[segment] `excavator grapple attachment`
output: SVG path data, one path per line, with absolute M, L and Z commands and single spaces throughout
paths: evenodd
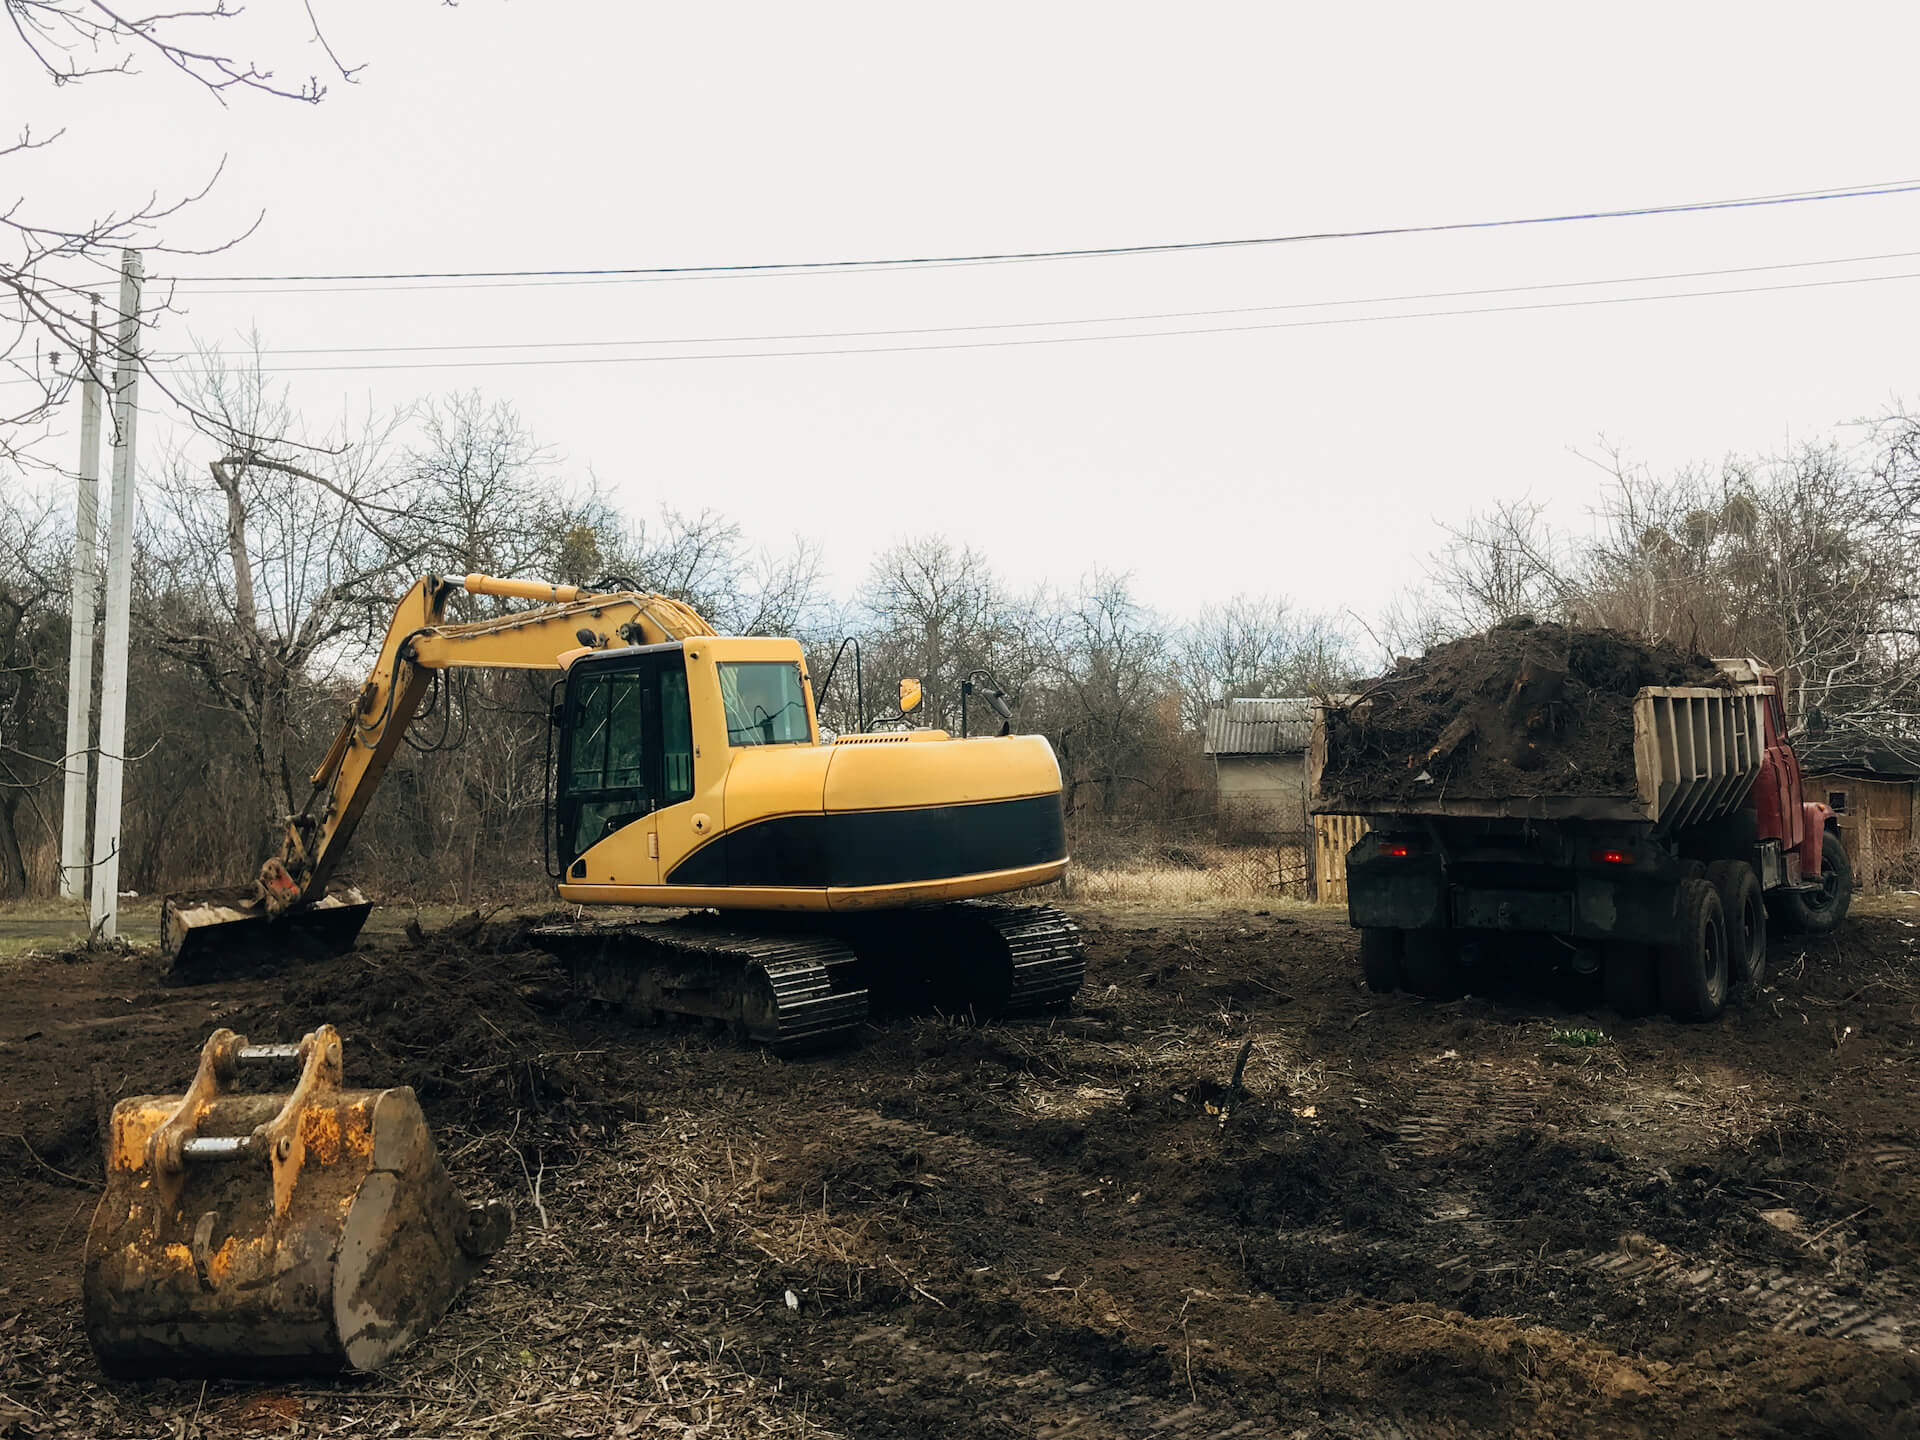
M 205 978 L 254 969 L 283 960 L 329 958 L 349 952 L 354 945 L 372 906 L 355 887 L 340 885 L 313 903 L 293 905 L 276 913 L 257 887 L 210 889 L 165 896 L 161 909 L 161 947 L 163 964 L 170 973 L 185 979 Z
M 225 1028 L 210 1036 L 185 1096 L 130 1098 L 115 1106 L 107 1142 L 105 1191 L 87 1237 L 83 1291 L 86 1331 L 103 1369 L 113 1376 L 249 1378 L 376 1369 L 431 1328 L 512 1225 L 506 1205 L 466 1206 L 454 1192 L 412 1089 L 342 1090 L 341 1038 L 333 1026 L 321 1026 L 296 1045 L 254 1046 Z M 297 1062 L 300 1074 L 290 1094 L 243 1093 L 234 1088 L 243 1072 Z

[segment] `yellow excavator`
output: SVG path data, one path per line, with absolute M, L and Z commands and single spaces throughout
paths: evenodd
M 423 578 L 400 601 L 377 662 L 313 778 L 311 796 L 250 888 L 167 896 L 162 909 L 162 954 L 177 973 L 225 970 L 258 954 L 350 949 L 370 907 L 356 889 L 332 883 L 344 850 L 438 671 L 464 667 L 558 669 L 544 833 L 560 898 L 594 907 L 652 907 L 691 912 L 675 918 L 588 920 L 539 928 L 534 941 L 563 959 L 589 992 L 649 1016 L 661 1012 L 711 1018 L 783 1051 L 813 1046 L 861 1026 L 872 989 L 900 989 L 958 1013 L 1027 1014 L 1068 1004 L 1085 976 L 1078 927 L 1052 906 L 984 901 L 1058 880 L 1068 865 L 1057 760 L 1043 736 L 964 737 L 924 727 L 841 735 L 823 744 L 806 657 L 795 639 L 721 637 L 691 608 L 661 595 L 477 576 Z M 476 623 L 444 623 L 447 601 L 457 592 L 538 602 Z M 903 682 L 903 714 L 915 697 Z

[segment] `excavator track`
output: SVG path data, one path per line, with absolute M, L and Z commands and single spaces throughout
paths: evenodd
M 1084 981 L 1085 961 L 1079 927 L 1061 911 L 1046 905 L 1012 905 L 970 901 L 889 916 L 894 924 L 912 933 L 935 1005 L 942 1009 L 988 1018 L 1032 1015 L 1061 1008 L 1070 1002 Z
M 868 991 L 858 983 L 858 958 L 850 947 L 827 935 L 758 933 L 691 919 L 654 922 L 596 922 L 538 927 L 528 938 L 567 964 L 577 985 L 596 998 L 650 1018 L 663 1012 L 722 1021 L 780 1053 L 796 1053 L 832 1044 L 860 1028 L 868 1014 Z
M 885 997 L 892 1009 L 929 1010 L 984 1019 L 1051 1013 L 1065 1007 L 1084 982 L 1085 964 L 1079 927 L 1054 907 L 968 901 L 934 907 L 850 916 L 727 913 L 653 922 L 587 922 L 539 927 L 528 938 L 569 965 L 576 984 L 592 996 L 650 1019 L 661 1012 L 721 1021 L 784 1055 L 824 1047 L 849 1037 L 868 1017 L 870 991 Z
M 1024 1015 L 1056 1010 L 1070 1003 L 1084 982 L 1086 967 L 1080 929 L 1065 913 L 1047 905 L 999 906 L 982 904 L 968 907 L 996 913 L 987 921 L 1007 947 L 1011 982 L 1003 1014 Z

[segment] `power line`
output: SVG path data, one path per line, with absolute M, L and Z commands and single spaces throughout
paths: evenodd
M 628 356 L 586 356 L 551 358 L 387 362 L 259 367 L 263 374 L 323 373 L 484 368 L 539 368 L 568 365 L 597 365 L 907 353 L 1088 343 L 1379 323 L 1397 321 L 1512 313 L 1817 289 L 1920 278 L 1917 272 L 1634 296 L 1618 296 L 1364 316 L 1344 316 L 1164 330 L 945 342 L 913 345 L 848 347 L 796 350 L 694 352 Z M 176 378 L 190 378 L 199 372 L 177 369 L 167 373 Z
M 1920 180 L 1906 180 L 1863 186 L 1844 186 L 1706 201 L 1483 220 L 1410 224 L 1359 229 L 1301 232 L 1281 235 L 1117 246 L 883 258 L 660 267 L 543 268 L 525 270 L 190 276 L 171 277 L 174 283 L 298 284 L 311 282 L 552 280 L 557 279 L 665 279 L 711 275 L 734 276 L 773 273 L 809 273 L 932 266 L 1017 263 L 1178 253 L 1323 241 L 1390 237 L 1718 211 L 1878 197 L 1920 191 Z
M 625 348 L 662 345 L 770 343 L 968 333 L 1069 326 L 1156 322 L 1247 314 L 1402 303 L 1694 279 L 1920 258 L 1920 250 L 1692 271 L 1431 292 L 1180 311 L 884 329 L 710 336 L 682 336 L 624 340 L 575 340 L 455 343 L 378 346 L 334 346 L 265 348 L 254 353 L 277 356 L 596 348 Z

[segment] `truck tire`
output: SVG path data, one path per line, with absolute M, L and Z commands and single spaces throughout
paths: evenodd
M 1412 930 L 1403 932 L 1402 963 L 1406 986 L 1410 992 L 1428 999 L 1447 1000 L 1459 998 L 1463 989 L 1455 946 L 1448 932 L 1433 930 Z
M 1738 860 L 1722 860 L 1710 863 L 1705 877 L 1718 893 L 1727 924 L 1730 977 L 1733 984 L 1758 987 L 1764 980 L 1767 962 L 1767 911 L 1757 877 L 1750 865 Z
M 1654 954 L 1648 946 L 1621 942 L 1607 944 L 1602 955 L 1602 977 L 1604 997 L 1608 1007 L 1623 1018 L 1640 1018 L 1654 1012 L 1658 1004 L 1658 989 Z
M 1672 1018 L 1683 1023 L 1715 1020 L 1723 1010 L 1729 986 L 1727 922 L 1716 889 L 1704 879 L 1681 880 L 1677 900 L 1674 940 L 1657 948 L 1656 966 L 1661 1006 Z
M 1835 830 L 1823 831 L 1820 888 L 1815 891 L 1778 890 L 1774 894 L 1775 918 L 1790 932 L 1819 936 L 1832 934 L 1844 920 L 1850 906 L 1852 883 L 1851 866 L 1841 838 Z
M 1405 977 L 1402 962 L 1403 932 L 1395 929 L 1368 926 L 1360 930 L 1360 956 L 1363 975 L 1367 988 L 1374 993 L 1391 993 L 1405 987 Z

